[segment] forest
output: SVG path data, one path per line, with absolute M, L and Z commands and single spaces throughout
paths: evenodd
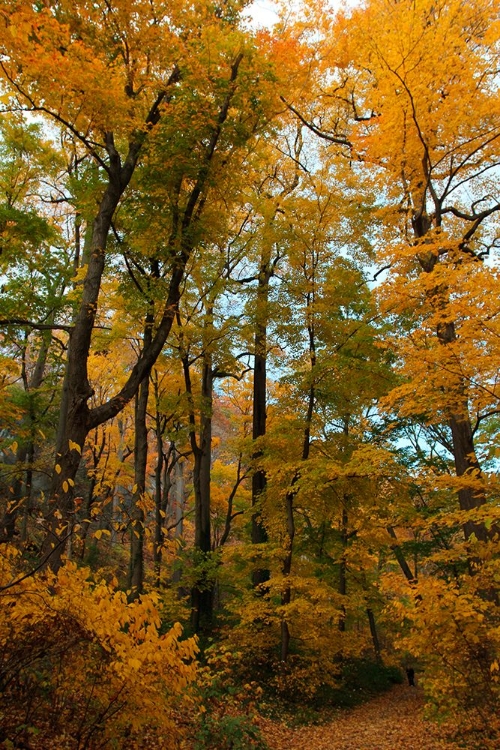
M 461 731 L 453 747 L 500 747 L 500 481 L 500 9 L 493 0 L 369 0 L 332 7 L 318 0 L 282 3 L 273 26 L 263 28 L 249 20 L 249 0 L 0 0 L 0 747 L 42 750 L 121 748 L 264 750 L 257 715 L 300 714 L 305 722 L 319 708 L 344 706 L 371 686 L 381 690 L 415 669 L 431 716 Z

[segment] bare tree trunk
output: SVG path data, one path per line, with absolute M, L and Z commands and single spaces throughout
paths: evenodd
M 253 411 L 252 437 L 254 441 L 265 436 L 266 432 L 267 350 L 267 312 L 269 292 L 269 283 L 272 273 L 270 253 L 263 253 L 259 272 L 256 304 L 257 314 L 254 343 Z M 253 544 L 263 544 L 268 541 L 268 534 L 259 511 L 258 506 L 266 487 L 266 479 L 265 472 L 261 469 L 257 469 L 252 476 L 252 506 L 253 510 L 251 538 Z M 260 567 L 252 571 L 252 583 L 255 588 L 269 579 L 269 571 Z M 260 458 L 261 452 L 256 450 L 253 457 L 256 462 Z
M 347 561 L 346 557 L 347 553 L 348 535 L 348 515 L 346 505 L 346 499 L 344 496 L 344 505 L 342 509 L 340 537 L 341 537 L 341 554 L 339 568 L 339 578 L 338 591 L 344 602 L 347 594 Z M 341 612 L 338 623 L 338 628 L 340 632 L 345 632 L 346 628 L 346 610 L 345 603 L 341 603 Z
M 383 662 L 382 660 L 380 644 L 377 631 L 375 618 L 373 611 L 370 607 L 367 607 L 366 611 L 369 623 L 370 630 L 375 656 L 377 663 L 382 664 Z
M 134 479 L 135 490 L 133 496 L 131 533 L 130 561 L 128 587 L 130 601 L 136 599 L 143 593 L 144 583 L 144 547 L 146 514 L 144 508 L 146 489 L 146 479 L 148 447 L 147 409 L 149 390 L 149 378 L 145 378 L 140 385 L 136 400 L 135 418 Z
M 208 561 L 211 551 L 211 521 L 210 517 L 211 467 L 212 408 L 213 390 L 213 378 L 211 357 L 207 354 L 204 361 L 202 377 L 202 411 L 200 419 L 200 436 L 195 455 L 193 479 L 195 502 L 195 548 L 201 555 L 200 563 L 202 567 Z M 213 613 L 213 583 L 204 571 L 192 590 L 192 626 L 194 631 L 209 630 L 211 626 Z

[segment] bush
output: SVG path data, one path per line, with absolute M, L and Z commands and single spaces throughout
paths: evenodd
M 234 654 L 221 648 L 207 650 L 207 665 L 200 669 L 198 683 L 200 711 L 198 715 L 198 727 L 190 750 L 245 750 L 267 750 L 267 746 L 262 738 L 258 727 L 255 722 L 256 707 L 262 691 L 255 682 L 242 684 L 238 681 L 234 667 Z
M 159 635 L 160 621 L 153 596 L 144 596 L 140 601 L 128 604 L 124 593 L 69 562 L 55 575 L 51 573 L 30 576 L 13 584 L 16 553 L 8 548 L 0 560 L 0 589 L 2 593 L 0 612 L 0 689 L 3 693 L 0 712 L 0 740 L 7 748 L 26 742 L 33 748 L 57 747 L 72 750 L 96 749 L 108 746 L 111 739 L 115 748 L 141 747 L 143 737 L 152 738 L 165 750 L 177 748 L 188 729 L 184 717 L 194 714 L 196 700 L 193 687 L 197 672 L 195 660 L 197 645 L 193 639 L 180 641 L 181 627 L 177 623 L 167 634 Z
M 500 578 L 500 558 L 490 553 L 483 565 L 479 565 L 479 553 L 474 575 L 462 574 L 458 580 L 423 579 L 410 592 L 411 596 L 402 597 L 392 603 L 391 612 L 400 615 L 404 631 L 399 640 L 399 646 L 413 655 L 424 668 L 420 681 L 425 690 L 430 714 L 458 728 L 461 737 L 480 737 L 482 744 L 475 740 L 476 746 L 496 748 L 500 746 L 500 723 L 498 719 L 498 706 L 500 699 L 500 620 L 496 589 Z

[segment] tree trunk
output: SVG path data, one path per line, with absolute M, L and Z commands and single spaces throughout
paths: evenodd
M 156 586 L 160 587 L 161 575 L 162 551 L 164 540 L 164 518 L 162 506 L 163 494 L 163 477 L 167 478 L 169 476 L 163 469 L 165 461 L 163 451 L 163 436 L 161 427 L 162 423 L 161 417 L 157 409 L 156 414 L 156 427 L 155 431 L 156 439 L 156 455 L 155 478 L 155 526 L 153 558 L 156 582 Z M 155 381 L 155 396 L 158 401 L 157 385 Z
M 269 292 L 269 282 L 272 274 L 269 253 L 263 253 L 258 280 L 257 299 L 257 316 L 254 343 L 253 411 L 252 436 L 254 441 L 266 435 L 266 424 L 267 356 L 267 312 Z M 253 544 L 263 544 L 268 541 L 268 534 L 259 511 L 258 506 L 266 487 L 266 479 L 265 472 L 261 469 L 257 469 L 252 476 L 252 525 L 251 538 Z M 252 583 L 255 588 L 269 579 L 269 570 L 258 568 L 252 571 Z M 257 450 L 253 456 L 254 461 L 258 461 L 262 451 Z
M 146 479 L 148 451 L 148 440 L 147 411 L 149 391 L 149 376 L 142 381 L 136 398 L 135 417 L 134 466 L 134 492 L 132 502 L 131 542 L 129 576 L 128 587 L 129 593 L 128 597 L 131 602 L 143 593 L 144 583 L 144 554 L 145 522 L 146 518 L 145 507 Z M 151 330 L 153 322 L 153 312 L 147 316 L 144 338 L 144 347 L 149 346 L 151 338 Z
M 286 542 L 285 555 L 282 567 L 282 573 L 286 580 L 291 574 L 293 555 L 293 546 L 295 534 L 295 523 L 293 506 L 295 493 L 292 487 L 287 493 L 285 500 L 285 516 L 287 540 Z M 289 625 L 284 611 L 281 622 L 281 638 L 280 657 L 282 662 L 286 662 L 289 654 L 290 634 Z M 290 583 L 286 581 L 281 598 L 281 604 L 284 608 L 291 603 L 291 588 Z M 293 484 L 297 481 L 297 475 Z
M 118 426 L 119 440 L 117 450 L 117 455 L 119 467 L 115 473 L 115 482 L 112 491 L 111 526 L 111 544 L 114 545 L 118 543 L 118 530 L 121 524 L 122 518 L 120 507 L 127 490 L 124 486 L 119 483 L 119 479 L 121 471 L 121 465 L 124 461 L 125 457 L 125 426 L 121 416 L 118 420 Z
M 417 576 L 413 574 L 408 564 L 399 544 L 397 542 L 397 537 L 395 531 L 390 525 L 387 530 L 391 538 L 395 540 L 395 543 L 391 545 L 391 550 L 393 551 L 397 561 L 405 577 L 409 583 L 417 583 Z
M 211 469 L 212 406 L 213 394 L 213 377 L 211 357 L 207 352 L 204 359 L 202 378 L 202 411 L 200 419 L 200 429 L 199 444 L 195 452 L 194 471 L 193 476 L 195 503 L 195 548 L 201 555 L 200 563 L 202 568 L 209 558 L 211 551 L 211 521 L 210 517 Z M 195 632 L 208 631 L 211 627 L 213 612 L 213 582 L 203 571 L 200 579 L 194 585 L 192 591 L 192 627 Z
M 340 632 L 345 632 L 346 628 L 346 609 L 344 601 L 347 594 L 347 561 L 346 557 L 347 553 L 348 535 L 348 515 L 346 505 L 342 508 L 340 538 L 341 536 L 341 554 L 339 568 L 339 577 L 338 590 L 341 597 L 342 597 L 341 612 L 338 623 L 338 628 Z M 344 503 L 347 501 L 344 496 Z
M 97 471 L 106 446 L 106 432 L 103 433 L 100 445 L 96 444 L 99 436 L 97 428 L 95 434 L 95 440 L 92 452 L 93 464 L 93 472 L 87 492 L 87 498 L 82 510 L 83 517 L 80 538 L 80 559 L 84 559 L 86 551 L 86 544 L 91 521 L 91 517 L 92 507 L 94 503 L 94 493 L 97 482 Z
M 109 171 L 109 180 L 93 224 L 91 247 L 80 308 L 76 316 L 70 338 L 66 373 L 62 399 L 56 450 L 56 464 L 51 486 L 48 512 L 45 520 L 48 528 L 41 552 L 54 570 L 60 566 L 68 537 L 71 532 L 71 521 L 73 510 L 73 496 L 72 487 L 79 466 L 84 443 L 90 429 L 88 400 L 93 392 L 88 381 L 88 360 L 97 307 L 102 275 L 104 270 L 105 251 L 112 218 L 133 171 L 122 184 L 122 166 L 115 158 Z M 110 154 L 112 146 L 112 137 L 109 133 Z
M 175 472 L 174 483 L 174 492 L 175 496 L 174 505 L 174 521 L 175 525 L 174 536 L 175 539 L 181 539 L 183 535 L 183 521 L 184 515 L 185 493 L 184 462 L 179 459 L 175 463 L 174 468 Z M 179 583 L 182 577 L 182 569 L 178 564 L 174 569 L 172 576 L 172 583 Z
M 377 663 L 382 665 L 383 661 L 382 660 L 380 644 L 377 631 L 375 618 L 373 611 L 370 607 L 367 607 L 366 611 L 369 623 L 370 630 L 375 656 Z
M 254 343 L 253 415 L 252 436 L 254 441 L 265 436 L 266 432 L 267 404 L 267 328 L 268 322 L 269 284 L 274 272 L 275 261 L 271 260 L 272 244 L 265 242 L 263 246 L 259 269 L 256 306 L 256 317 Z M 266 477 L 263 469 L 257 469 L 252 476 L 252 525 L 251 538 L 253 544 L 265 544 L 268 540 L 268 534 L 258 507 L 266 487 Z M 296 168 L 292 181 L 284 186 L 280 195 L 280 201 L 293 192 L 299 184 L 299 159 L 303 144 L 300 125 L 298 126 L 295 144 L 295 158 Z M 255 588 L 269 580 L 270 574 L 268 569 L 258 568 L 252 571 L 252 583 Z M 275 204 L 270 224 L 273 224 L 279 209 L 279 201 Z M 253 455 L 254 461 L 258 461 L 262 451 L 258 450 Z
M 96 485 L 96 478 L 95 475 L 91 478 L 87 492 L 87 498 L 83 510 L 83 515 L 82 528 L 80 538 L 80 559 L 83 560 L 85 559 L 87 539 L 91 520 L 91 511 L 94 499 L 94 493 Z

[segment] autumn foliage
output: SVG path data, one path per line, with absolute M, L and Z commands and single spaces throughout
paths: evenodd
M 257 712 L 298 714 L 353 703 L 415 668 L 430 716 L 461 733 L 460 742 L 490 748 L 498 746 L 500 525 L 499 501 L 500 377 L 499 231 L 500 199 L 500 18 L 492 0 L 368 0 L 338 8 L 311 0 L 280 7 L 273 28 L 255 28 L 247 0 L 94 0 L 39 2 L 0 0 L 0 683 L 0 742 L 7 748 L 264 748 Z
M 182 716 L 197 709 L 192 688 L 196 677 L 196 656 L 198 649 L 194 639 L 180 640 L 181 630 L 179 624 L 162 635 L 154 596 L 144 596 L 140 603 L 127 604 L 125 595 L 103 580 L 92 577 L 89 570 L 68 563 L 56 574 L 41 574 L 20 580 L 16 552 L 8 550 L 2 559 L 1 674 L 3 696 L 2 709 L 2 739 L 11 741 L 11 746 L 31 739 L 38 748 L 57 743 L 58 747 L 105 747 L 111 738 L 122 747 L 127 742 L 136 744 L 146 734 L 164 747 L 177 748 L 186 731 Z

